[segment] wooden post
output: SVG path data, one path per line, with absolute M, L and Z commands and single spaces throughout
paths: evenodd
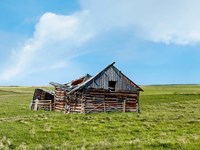
M 137 112 L 140 113 L 140 105 L 139 96 L 139 92 L 138 92 L 137 105 Z
M 38 107 L 39 100 L 37 99 L 35 100 L 34 111 L 37 111 Z
M 52 100 L 50 100 L 50 111 L 52 111 Z
M 123 105 L 123 112 L 126 112 L 126 100 L 124 98 Z
M 104 100 L 104 112 L 106 112 L 105 100 L 105 97 Z
M 85 106 L 85 102 L 83 93 L 82 92 L 81 99 L 81 113 L 84 113 L 85 108 L 84 110 Z

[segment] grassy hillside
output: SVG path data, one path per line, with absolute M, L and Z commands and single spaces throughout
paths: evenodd
M 145 92 L 141 93 L 140 102 L 141 100 L 141 113 L 118 113 L 82 114 L 74 114 L 66 115 L 62 113 L 39 111 L 33 111 L 28 108 L 33 95 L 34 88 L 30 87 L 0 87 L 0 149 L 199 149 L 200 145 L 200 85 L 171 85 L 169 86 L 146 86 L 142 87 Z

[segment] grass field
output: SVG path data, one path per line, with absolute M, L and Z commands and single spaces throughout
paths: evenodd
M 141 93 L 140 99 L 141 105 L 141 113 L 115 113 L 83 114 L 74 114 L 66 115 L 62 113 L 39 111 L 33 111 L 28 108 L 33 95 L 34 87 L 0 87 L 0 149 L 83 149 L 164 149 L 200 149 L 200 85 L 170 85 L 166 86 L 142 86 L 145 92 Z

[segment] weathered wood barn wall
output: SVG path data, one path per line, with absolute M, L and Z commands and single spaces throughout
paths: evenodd
M 120 111 L 121 112 L 140 112 L 139 99 L 139 94 L 142 89 L 127 77 L 120 71 L 114 66 L 114 62 L 100 72 L 95 76 L 91 77 L 89 74 L 79 79 L 75 80 L 70 83 L 63 85 L 57 84 L 53 84 L 56 90 L 55 93 L 55 111 L 63 111 L 68 113 L 75 112 L 81 113 L 100 112 Z M 58 89 L 62 89 L 63 90 L 57 93 Z M 61 97 L 60 96 L 61 93 L 65 93 Z M 62 105 L 62 107 L 59 106 Z

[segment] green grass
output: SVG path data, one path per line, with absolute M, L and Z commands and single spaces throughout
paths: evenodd
M 86 114 L 74 114 L 66 115 L 62 113 L 39 111 L 33 111 L 28 108 L 33 95 L 34 87 L 0 87 L 0 149 L 96 149 L 168 149 L 199 149 L 200 145 L 200 85 L 171 85 L 169 86 L 143 86 L 144 92 L 142 92 L 140 97 L 141 113 L 112 113 Z

